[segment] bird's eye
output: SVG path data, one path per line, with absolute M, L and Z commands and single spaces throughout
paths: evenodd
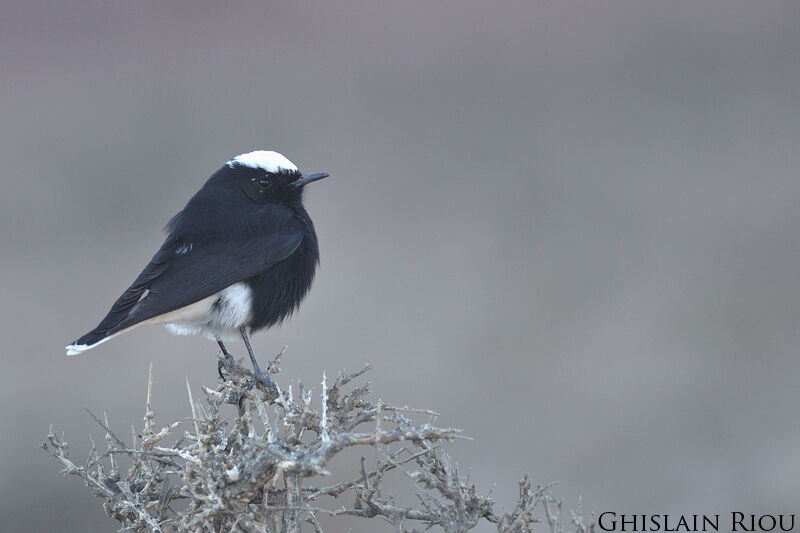
M 271 182 L 267 177 L 263 177 L 258 180 L 258 183 L 261 187 L 266 188 L 270 186 Z

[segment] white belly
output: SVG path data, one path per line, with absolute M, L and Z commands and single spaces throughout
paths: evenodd
M 172 334 L 183 335 L 203 334 L 213 339 L 234 340 L 239 338 L 238 328 L 247 324 L 252 316 L 252 292 L 246 283 L 240 282 L 232 285 L 220 292 L 190 305 L 145 321 L 143 324 L 163 324 Z

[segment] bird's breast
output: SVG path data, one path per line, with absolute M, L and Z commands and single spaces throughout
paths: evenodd
M 254 330 L 272 326 L 281 322 L 295 310 L 307 293 L 312 284 L 319 258 L 316 237 L 313 231 L 306 237 L 291 256 L 276 264 L 266 271 L 248 280 L 248 284 L 252 291 L 252 300 L 253 314 L 249 324 Z

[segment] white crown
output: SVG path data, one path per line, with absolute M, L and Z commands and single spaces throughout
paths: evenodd
M 236 164 L 253 168 L 259 168 L 271 173 L 278 172 L 282 170 L 297 171 L 297 167 L 283 155 L 274 151 L 257 150 L 239 155 L 228 161 L 227 165 L 232 168 Z

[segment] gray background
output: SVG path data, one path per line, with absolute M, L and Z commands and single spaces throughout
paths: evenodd
M 59 477 L 57 463 L 37 448 L 51 422 L 65 432 L 82 460 L 90 432 L 102 437 L 82 409 L 105 410 L 121 435 L 142 418 L 148 361 L 154 361 L 157 421 L 164 423 L 188 414 L 184 382 L 214 384 L 216 346 L 201 338 L 178 338 L 157 327 L 137 330 L 77 358 L 64 358 L 63 346 L 94 326 L 161 243 L 161 228 L 213 171 L 233 155 L 259 147 L 281 151 L 306 171 L 328 171 L 334 177 L 311 187 L 307 203 L 318 228 L 323 262 L 311 295 L 291 322 L 254 340 L 262 360 L 289 344 L 283 375 L 316 384 L 322 372 L 374 363 L 373 381 L 382 398 L 439 410 L 443 424 L 461 427 L 476 440 L 458 443 L 451 451 L 481 490 L 511 505 L 523 471 L 539 482 L 560 481 L 555 494 L 592 512 L 664 513 L 796 512 L 800 485 L 798 278 L 800 214 L 800 8 L 796 2 L 422 2 L 238 3 L 168 2 L 5 2 L 0 6 L 0 120 L 3 370 L 0 379 L 0 514 L 8 531 L 111 531 L 115 526 L 77 479 Z

